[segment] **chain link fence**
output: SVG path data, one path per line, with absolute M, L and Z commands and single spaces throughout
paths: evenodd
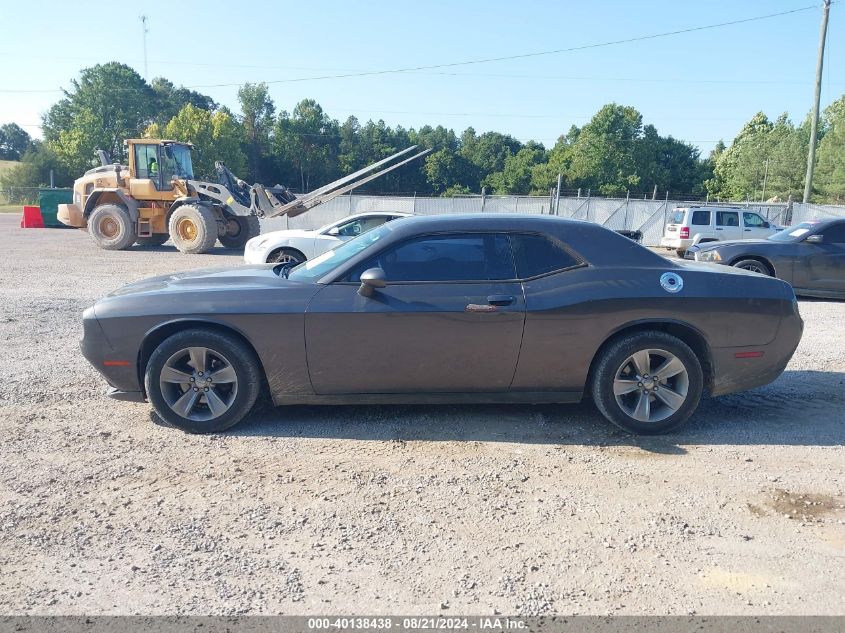
M 38 203 L 39 191 L 39 187 L 14 187 L 0 190 L 0 205 L 30 205 Z
M 409 196 L 381 196 L 352 194 L 336 198 L 295 218 L 275 218 L 262 221 L 262 231 L 285 229 L 314 229 L 349 215 L 364 212 L 402 212 L 424 215 L 456 213 L 509 213 L 546 214 L 598 223 L 613 229 L 640 230 L 643 234 L 643 245 L 658 246 L 668 217 L 675 207 L 701 206 L 741 208 L 756 211 L 774 224 L 787 225 L 824 217 L 845 217 L 845 206 L 839 206 L 797 203 L 706 203 L 699 201 L 580 197 L 561 197 L 556 200 L 551 196 L 465 196 L 449 198 Z

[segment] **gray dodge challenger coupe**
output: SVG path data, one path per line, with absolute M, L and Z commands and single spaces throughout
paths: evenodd
M 804 222 L 777 233 L 764 240 L 727 241 L 702 244 L 688 248 L 685 258 L 732 266 L 780 278 L 791 283 L 797 295 L 836 298 L 845 298 L 845 218 Z
M 792 288 L 783 281 L 737 269 L 669 260 L 599 225 L 544 216 L 476 214 L 410 217 L 385 224 L 294 268 L 270 264 L 194 271 L 156 277 L 122 287 L 84 311 L 83 354 L 109 381 L 113 398 L 150 402 L 163 420 L 188 432 L 215 432 L 231 427 L 247 415 L 262 389 L 267 389 L 275 404 L 439 403 L 567 403 L 590 396 L 606 419 L 629 431 L 651 434 L 675 429 L 695 411 L 703 394 L 716 396 L 768 384 L 782 373 L 801 338 L 803 325 Z

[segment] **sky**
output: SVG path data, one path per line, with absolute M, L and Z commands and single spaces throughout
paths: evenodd
M 0 54 L 0 123 L 15 122 L 37 137 L 41 116 L 84 67 L 117 59 L 145 75 L 141 13 L 147 15 L 147 79 L 161 76 L 204 93 L 237 112 L 237 85 L 266 80 L 278 111 L 291 110 L 300 99 L 315 98 L 329 115 L 342 121 L 349 115 L 409 127 L 443 124 L 459 133 L 467 127 L 509 133 L 522 141 L 536 140 L 549 147 L 573 125 L 583 126 L 602 105 L 613 102 L 636 107 L 659 132 L 694 144 L 707 154 L 720 138 L 729 143 L 745 122 L 762 109 L 771 119 L 786 111 L 795 122 L 804 118 L 812 107 L 821 0 L 642 0 L 474 1 L 424 1 L 310 2 L 146 0 L 142 3 L 31 0 L 3 5 L 4 45 Z M 845 94 L 845 0 L 831 5 L 821 107 Z M 562 50 L 807 8 L 784 16 L 663 37 L 572 51 Z M 346 77 L 327 76 L 430 66 L 543 52 L 555 53 L 433 69 Z

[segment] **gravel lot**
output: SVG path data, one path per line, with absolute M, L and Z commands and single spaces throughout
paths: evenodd
M 802 301 L 805 337 L 786 373 L 772 385 L 746 394 L 706 401 L 690 424 L 676 435 L 647 439 L 629 438 L 603 421 L 590 404 L 563 406 L 294 407 L 259 411 L 227 435 L 189 436 L 154 424 L 148 405 L 116 402 L 102 397 L 105 384 L 78 352 L 81 311 L 99 296 L 124 283 L 162 272 L 240 262 L 240 256 L 220 252 L 186 257 L 170 247 L 109 253 L 95 248 L 85 233 L 69 230 L 20 230 L 17 215 L 0 217 L 0 258 L 4 275 L 0 295 L 0 582 L 0 612 L 19 614 L 268 614 L 272 613 L 631 614 L 845 614 L 845 302 Z

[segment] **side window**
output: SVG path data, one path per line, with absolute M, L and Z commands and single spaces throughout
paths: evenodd
M 342 224 L 338 226 L 338 235 L 342 236 L 353 237 L 377 227 L 385 223 L 389 219 L 385 216 L 373 216 L 371 217 L 359 218 L 349 222 Z
M 136 177 L 140 179 L 158 179 L 159 169 L 157 154 L 157 145 L 151 145 L 137 144 L 135 148 Z
M 845 222 L 842 222 L 829 227 L 822 232 L 824 243 L 837 244 L 845 244 Z
M 692 215 L 691 225 L 700 226 L 709 226 L 711 222 L 711 211 L 695 211 Z
M 479 281 L 512 279 L 516 277 L 507 236 L 500 234 L 450 234 L 420 237 L 387 249 L 375 257 L 356 267 L 348 277 L 348 281 L 358 281 L 362 272 L 368 268 L 381 267 L 385 272 L 388 283 L 419 281 Z
M 766 222 L 761 216 L 755 213 L 749 212 L 743 212 L 743 220 L 746 227 L 751 228 L 763 228 Z
M 734 227 L 739 227 L 739 214 L 735 211 L 716 211 L 716 222 L 717 226 Z
M 559 241 L 543 235 L 527 234 L 512 234 L 511 240 L 518 278 L 528 278 L 579 265 L 581 262 L 564 247 Z

